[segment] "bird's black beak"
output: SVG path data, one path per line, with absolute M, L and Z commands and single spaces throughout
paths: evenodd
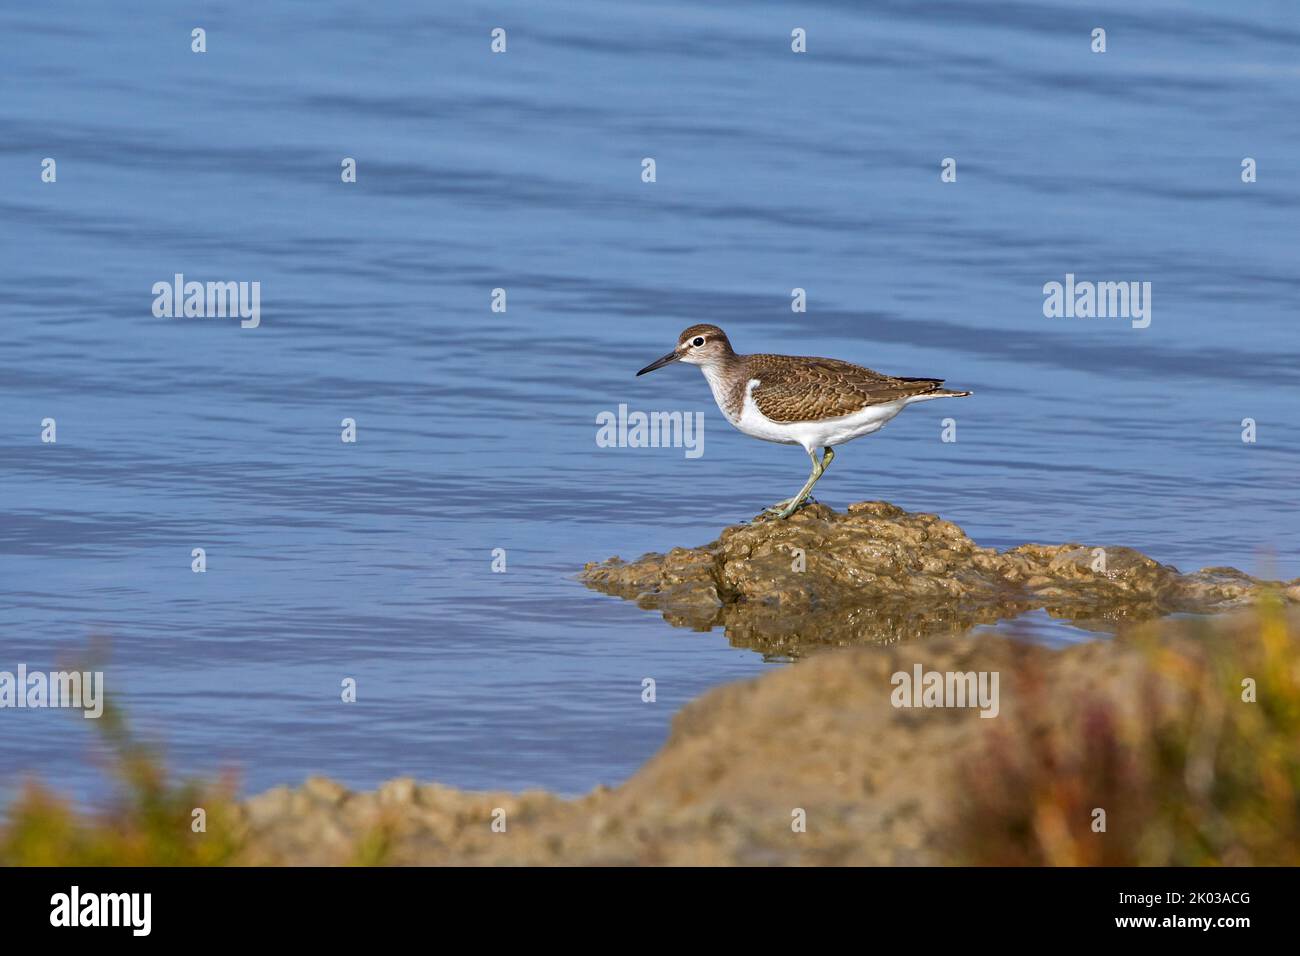
M 680 356 L 675 350 L 658 359 L 636 373 L 639 376 L 662 367 L 675 361 L 679 360 Z

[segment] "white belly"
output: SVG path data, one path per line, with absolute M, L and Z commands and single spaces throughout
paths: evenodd
M 808 451 L 828 446 L 835 446 L 877 431 L 909 404 L 933 396 L 916 396 L 869 407 L 853 414 L 826 420 L 784 423 L 771 420 L 760 411 L 751 394 L 759 380 L 751 380 L 746 389 L 744 403 L 739 418 L 730 416 L 722 402 L 718 402 L 720 410 L 736 428 L 746 435 L 770 442 L 799 445 Z M 721 398 L 718 388 L 714 388 L 715 399 Z
M 851 415 L 818 421 L 784 423 L 772 421 L 762 414 L 751 396 L 747 394 L 741 418 L 733 423 L 740 431 L 755 438 L 775 442 L 800 445 L 807 450 L 842 444 L 851 440 L 877 431 L 900 412 L 907 402 L 903 400 L 873 406 Z

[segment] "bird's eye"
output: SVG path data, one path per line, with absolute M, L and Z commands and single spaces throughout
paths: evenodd
M 700 347 L 705 343 L 705 339 L 702 337 L 696 337 L 692 342 L 693 347 Z

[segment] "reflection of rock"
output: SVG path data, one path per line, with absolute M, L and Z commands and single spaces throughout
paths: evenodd
M 648 554 L 629 564 L 617 558 L 587 565 L 581 577 L 591 588 L 636 601 L 641 607 L 660 611 L 670 624 L 700 628 L 724 626 L 732 643 L 776 654 L 791 654 L 816 645 L 891 641 L 928 634 L 961 631 L 980 623 L 992 623 L 1039 607 L 1060 618 L 1111 623 L 1177 612 L 1206 612 L 1226 609 L 1247 600 L 1260 582 L 1232 568 L 1212 568 L 1187 576 L 1130 548 L 1028 544 L 1002 552 L 977 546 L 957 525 L 929 514 L 909 513 L 884 502 L 860 502 L 841 513 L 815 503 L 784 522 L 763 516 L 750 524 L 727 527 L 716 541 L 697 548 L 675 548 L 666 554 Z

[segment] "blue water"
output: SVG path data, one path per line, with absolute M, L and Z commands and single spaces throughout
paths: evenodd
M 633 378 L 694 321 L 722 324 L 739 350 L 829 354 L 897 374 L 945 377 L 976 397 L 913 407 L 880 434 L 843 448 L 817 495 L 834 506 L 870 497 L 945 515 L 988 546 L 1064 540 L 1131 545 L 1185 569 L 1221 563 L 1286 577 L 1298 576 L 1300 205 L 1300 15 L 1294 3 L 989 2 L 768 4 L 311 2 L 112 5 L 89 1 L 7 6 L 0 14 L 0 607 L 0 669 L 49 667 L 106 640 L 108 684 L 134 722 L 184 774 L 235 768 L 249 792 L 323 773 L 360 787 L 400 774 L 472 788 L 550 787 L 569 794 L 624 779 L 663 742 L 673 711 L 708 687 L 777 666 L 713 633 L 671 629 L 655 614 L 584 589 L 573 576 L 585 561 L 701 542 L 797 488 L 807 472 L 802 451 L 743 438 L 723 421 L 698 371 L 680 366 Z M 81 800 L 105 794 L 91 722 L 63 711 L 0 711 L 0 780 L 32 773 Z M 1069 272 L 1084 280 L 1152 282 L 1152 322 L 1044 318 L 1042 285 Z M 618 407 L 705 412 L 705 451 L 597 448 L 595 416 Z M 173 277 L 261 282 L 261 322 L 154 317 L 151 286 Z M 808 54 L 790 53 L 792 28 L 808 30 Z M 1089 51 L 1092 27 L 1108 29 L 1107 53 Z M 507 53 L 488 50 L 494 26 L 508 29 Z M 340 182 L 342 158 L 357 159 L 357 183 Z M 194 26 L 206 28 L 208 53 L 190 52 Z M 939 181 L 944 156 L 958 160 L 957 182 Z M 57 159 L 57 183 L 40 181 L 42 158 Z M 807 289 L 808 312 L 791 312 L 792 288 Z M 57 420 L 57 444 L 41 443 L 42 419 Z M 357 679 L 357 703 L 339 700 L 343 678 Z M 190 572 L 194 547 L 207 549 L 207 573 Z M 1258 182 L 1240 181 L 1245 156 L 1258 161 Z M 642 678 L 657 680 L 657 702 L 641 702 Z M 641 182 L 642 158 L 656 159 L 657 182 Z M 339 440 L 346 417 L 359 424 L 356 444 Z M 1240 440 L 1245 417 L 1257 421 L 1258 442 Z M 507 289 L 507 312 L 489 309 L 496 287 Z M 494 548 L 506 549 L 507 572 L 491 572 Z M 1067 628 L 1042 616 L 1025 630 Z M 950 415 L 959 440 L 939 440 Z

